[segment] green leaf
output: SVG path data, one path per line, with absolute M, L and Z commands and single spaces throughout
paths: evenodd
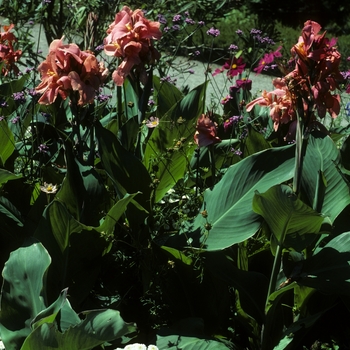
M 128 194 L 114 205 L 107 214 L 103 222 L 100 226 L 95 229 L 102 234 L 102 233 L 107 236 L 112 235 L 113 231 L 114 233 L 114 228 L 117 222 L 123 214 L 124 214 L 128 204 L 133 201 L 134 197 L 140 193 L 136 193 L 134 194 Z
M 156 116 L 161 119 L 168 111 L 184 97 L 181 91 L 177 87 L 170 83 L 165 81 L 164 82 L 160 81 L 160 78 L 156 76 L 153 76 L 153 81 L 155 93 L 157 108 Z
M 343 295 L 349 295 L 350 291 L 350 232 L 346 232 L 333 239 L 321 249 L 318 249 L 315 255 L 303 262 L 302 273 L 298 280 L 298 284 L 316 289 L 328 294 Z
M 137 199 L 140 205 L 148 211 L 150 210 L 150 205 L 151 187 L 150 189 L 151 179 L 144 165 L 130 152 L 123 148 L 115 135 L 98 123 L 96 126 L 96 137 L 98 142 L 101 161 L 108 175 L 111 179 L 116 187 L 121 198 L 125 196 L 128 193 L 140 193 Z
M 302 183 L 302 187 L 308 197 L 310 205 L 314 205 L 314 209 L 330 218 L 332 224 L 336 218 L 350 202 L 349 188 L 337 167 L 340 163 L 340 155 L 339 151 L 333 142 L 330 137 L 317 137 L 310 134 L 303 164 Z
M 193 136 L 195 132 L 195 122 L 203 111 L 204 97 L 207 84 L 205 83 L 195 88 L 188 94 L 174 105 L 162 118 L 159 124 L 153 131 L 147 143 L 144 155 L 143 163 L 150 172 L 154 172 L 158 182 L 155 192 L 155 202 L 161 200 L 165 194 L 178 180 L 182 178 L 189 163 L 189 155 L 193 153 L 194 148 L 193 141 Z M 176 142 L 181 142 L 178 146 Z
M 214 340 L 202 339 L 194 337 L 175 335 L 161 336 L 157 335 L 157 340 L 156 344 L 159 349 L 169 349 L 174 350 L 178 349 L 187 350 L 227 350 L 228 348 L 224 344 Z
M 43 310 L 39 313 L 36 316 L 31 322 L 32 328 L 34 329 L 45 323 L 53 323 L 55 320 L 57 315 L 61 310 L 64 304 L 67 300 L 66 301 L 67 296 L 68 288 L 65 288 L 60 294 L 57 300 L 47 308 Z
M 4 169 L 0 169 L 0 185 L 6 183 L 8 181 L 18 179 L 22 177 L 21 175 L 17 175 L 11 172 Z
M 280 245 L 283 244 L 286 236 L 290 234 L 297 233 L 300 235 L 311 233 L 318 233 L 321 227 L 323 220 L 322 216 L 306 205 L 295 195 L 290 187 L 285 185 L 277 185 L 272 187 L 266 192 L 261 194 L 256 192 L 253 199 L 253 210 L 264 218 Z
M 169 238 L 167 244 L 173 247 L 188 245 L 186 236 L 193 239 L 192 246 L 199 247 L 203 246 L 208 250 L 220 250 L 241 242 L 252 236 L 258 231 L 262 221 L 261 216 L 252 211 L 252 202 L 255 191 L 265 191 L 275 185 L 291 179 L 294 173 L 294 145 L 278 148 L 265 150 L 246 158 L 230 167 L 218 184 L 204 193 L 204 204 L 201 210 L 206 210 L 208 214 L 207 220 L 200 213 L 192 223 L 187 224 L 180 232 L 185 234 L 176 235 Z M 207 222 L 212 226 L 208 235 L 205 228 Z
M 170 247 L 162 246 L 160 248 L 167 252 L 173 257 L 176 259 L 180 260 L 182 262 L 187 265 L 192 265 L 193 261 L 192 258 L 191 258 L 187 256 L 182 252 L 176 249 Z
M 30 241 L 27 245 L 12 252 L 3 270 L 3 284 L 1 292 L 0 334 L 7 350 L 18 349 L 20 348 L 25 337 L 31 332 L 30 323 L 33 318 L 41 311 L 45 308 L 43 285 L 43 277 L 49 267 L 51 260 L 48 253 L 41 243 Z
M 0 96 L 4 96 L 7 97 L 12 95 L 13 93 L 21 91 L 25 85 L 28 80 L 30 75 L 28 74 L 24 74 L 21 78 L 14 80 L 11 81 L 6 83 L 2 83 L 0 86 Z
M 248 127 L 248 135 L 244 142 L 243 147 L 243 153 L 244 157 L 246 157 L 253 154 L 266 149 L 271 148 L 271 146 L 269 142 L 265 139 L 263 135 L 256 130 L 249 124 Z
M 0 199 L 0 213 L 2 213 L 16 222 L 17 225 L 22 227 L 24 225 L 24 221 L 20 212 L 7 198 L 1 196 Z
M 0 166 L 4 166 L 6 161 L 11 155 L 13 152 L 15 148 L 15 143 L 14 136 L 7 123 L 5 119 L 4 119 L 0 121 Z
M 46 208 L 35 232 L 35 237 L 39 239 L 45 246 L 53 260 L 48 276 L 48 280 L 50 300 L 54 300 L 59 292 L 62 290 L 62 286 L 69 287 L 71 299 L 73 304 L 82 302 L 89 292 L 94 284 L 99 271 L 102 258 L 110 246 L 110 240 L 104 235 L 103 235 L 94 227 L 83 225 L 70 214 L 62 202 L 54 199 Z
M 136 331 L 136 327 L 132 324 L 124 322 L 120 315 L 119 311 L 108 309 L 106 310 L 99 310 L 85 311 L 80 314 L 83 320 L 78 324 L 67 329 L 63 332 L 47 323 L 45 323 L 36 328 L 26 339 L 21 349 L 22 350 L 42 349 L 44 345 L 45 350 L 65 349 L 74 350 L 89 350 L 106 342 L 114 340 L 132 332 Z

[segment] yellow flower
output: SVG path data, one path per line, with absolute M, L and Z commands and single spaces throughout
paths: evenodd
M 56 193 L 58 189 L 57 186 L 58 185 L 54 185 L 51 183 L 49 184 L 47 183 L 45 181 L 43 186 L 40 186 L 41 191 L 46 192 L 44 193 L 52 194 Z

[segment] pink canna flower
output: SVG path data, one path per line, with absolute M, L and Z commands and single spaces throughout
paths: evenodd
M 14 50 L 13 44 L 18 41 L 14 34 L 10 32 L 14 27 L 14 23 L 9 26 L 4 26 L 5 31 L 0 33 L 0 63 L 4 63 L 3 64 L 1 72 L 5 77 L 11 70 L 16 74 L 18 74 L 19 70 L 15 63 L 16 63 L 22 54 L 22 50 Z
M 196 144 L 200 147 L 204 147 L 208 146 L 212 144 L 220 143 L 221 139 L 217 136 L 217 129 L 215 124 L 209 116 L 203 113 L 197 121 L 196 130 L 194 137 L 194 140 Z
M 114 22 L 109 27 L 107 31 L 107 36 L 104 40 L 104 50 L 107 55 L 122 58 L 122 62 L 112 76 L 114 81 L 117 86 L 121 86 L 134 67 L 138 68 L 141 80 L 145 80 L 145 65 L 152 64 L 160 58 L 160 54 L 152 45 L 152 40 L 158 40 L 162 37 L 159 28 L 161 23 L 150 21 L 145 18 L 142 10 L 138 9 L 133 11 L 125 5 L 120 12 L 116 14 Z
M 63 100 L 73 93 L 77 91 L 79 96 L 78 105 L 85 105 L 93 102 L 96 93 L 108 73 L 102 62 L 99 63 L 96 58 L 91 52 L 81 51 L 76 44 L 63 45 L 63 38 L 52 41 L 46 60 L 39 65 L 38 70 L 40 72 L 42 81 L 36 88 L 37 92 L 42 94 L 38 102 L 41 104 L 50 104 L 54 102 L 59 94 Z
M 270 116 L 274 123 L 274 130 L 277 131 L 279 127 L 279 124 L 286 124 L 290 121 L 295 120 L 295 115 L 293 107 L 292 102 L 291 96 L 287 87 L 283 79 L 277 78 L 273 80 L 273 84 L 276 89 L 270 92 L 264 91 L 262 92 L 262 96 L 252 101 L 246 105 L 246 109 L 249 113 L 257 103 L 258 105 L 270 108 Z

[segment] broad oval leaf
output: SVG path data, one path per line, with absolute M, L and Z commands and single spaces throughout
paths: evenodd
M 178 180 L 182 178 L 189 163 L 189 155 L 193 153 L 194 148 L 193 143 L 193 136 L 195 132 L 195 122 L 203 111 L 205 93 L 207 85 L 205 82 L 192 90 L 184 97 L 174 105 L 162 117 L 158 126 L 153 131 L 146 145 L 143 162 L 149 171 L 154 173 L 159 182 L 155 190 L 155 202 L 161 200 L 168 190 L 175 185 Z
M 341 212 L 350 202 L 349 188 L 347 184 L 344 180 L 338 166 L 340 163 L 340 153 L 336 146 L 330 137 L 318 137 L 310 134 L 306 152 L 303 163 L 302 184 L 302 188 L 306 193 L 310 204 L 314 209 L 330 218 L 331 224 Z
M 37 314 L 45 308 L 43 287 L 43 278 L 51 262 L 50 256 L 42 244 L 36 241 L 30 241 L 24 246 L 12 252 L 3 270 L 3 276 L 4 280 L 1 292 L 0 334 L 7 350 L 20 348 L 24 339 L 31 331 L 30 322 Z
M 318 213 L 304 203 L 299 199 L 297 197 L 290 187 L 285 185 L 277 185 L 272 187 L 264 193 L 260 193 L 256 192 L 253 199 L 253 210 L 264 218 L 280 245 L 284 242 L 286 235 L 296 233 L 300 235 L 311 233 L 318 233 L 323 221 L 323 217 Z
M 80 323 L 61 332 L 55 326 L 45 323 L 36 328 L 26 339 L 21 349 L 22 350 L 42 349 L 49 350 L 59 349 L 82 350 L 89 350 L 108 341 L 112 341 L 132 332 L 136 331 L 135 325 L 124 321 L 120 315 L 119 311 L 109 309 L 105 310 L 97 310 L 85 311 L 80 314 L 83 319 Z
M 248 157 L 230 167 L 222 178 L 213 189 L 208 189 L 204 195 L 204 204 L 201 210 L 206 210 L 208 214 L 206 220 L 200 213 L 192 223 L 188 223 L 181 231 L 182 234 L 169 237 L 167 244 L 174 247 L 188 245 L 187 238 L 193 238 L 192 246 L 204 248 L 210 251 L 224 249 L 249 238 L 257 232 L 262 221 L 261 216 L 252 211 L 252 202 L 255 191 L 265 191 L 277 184 L 290 180 L 294 173 L 294 146 L 286 146 L 281 148 L 269 149 Z M 206 223 L 210 223 L 211 227 L 208 235 L 205 228 Z

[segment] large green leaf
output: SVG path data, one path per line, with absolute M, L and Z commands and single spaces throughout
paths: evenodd
M 98 124 L 96 126 L 96 135 L 101 161 L 109 177 L 110 177 L 119 193 L 120 197 L 122 197 L 128 193 L 134 193 L 141 192 L 137 199 L 141 206 L 147 210 L 150 209 L 151 180 L 150 176 L 145 167 L 138 158 L 136 158 L 133 154 L 122 147 L 116 136 L 110 131 Z
M 286 185 L 277 185 L 272 187 L 264 193 L 260 193 L 256 192 L 253 199 L 253 210 L 264 218 L 279 243 L 283 244 L 286 235 L 297 233 L 300 235 L 311 233 L 318 233 L 324 218 L 318 213 L 304 203 L 295 195 L 290 187 Z
M 69 287 L 72 303 L 81 302 L 87 296 L 95 282 L 99 270 L 103 255 L 107 252 L 110 247 L 111 238 L 110 236 L 116 223 L 125 211 L 127 206 L 137 194 L 127 195 L 127 196 L 116 203 L 107 215 L 103 223 L 97 227 L 83 225 L 72 216 L 61 202 L 57 200 L 52 201 L 46 208 L 37 228 L 35 235 L 45 246 L 48 250 L 53 260 L 48 278 L 50 287 L 49 291 L 51 298 L 56 297 L 63 287 Z
M 184 176 L 185 171 L 189 164 L 189 155 L 193 153 L 194 148 L 193 143 L 193 136 L 195 132 L 195 122 L 203 111 L 203 104 L 205 92 L 207 84 L 205 82 L 194 89 L 174 105 L 167 112 L 162 118 L 159 124 L 153 131 L 146 145 L 143 162 L 149 171 L 154 173 L 158 181 L 155 192 L 155 202 L 161 200 L 165 194 L 178 180 Z
M 298 284 L 316 289 L 328 294 L 345 295 L 349 295 L 350 291 L 350 232 L 346 232 L 331 240 L 331 241 L 322 248 L 317 250 L 316 254 L 303 262 L 302 274 L 298 277 Z
M 159 77 L 153 75 L 153 81 L 154 87 L 157 106 L 157 117 L 161 119 L 170 109 L 172 107 L 177 103 L 183 98 L 183 94 L 177 87 L 170 83 L 166 81 L 161 81 Z
M 340 153 L 336 146 L 329 136 L 318 137 L 310 134 L 306 152 L 303 163 L 302 184 L 302 189 L 306 192 L 310 205 L 319 212 L 330 218 L 332 224 L 335 219 L 350 202 L 349 188 L 337 167 L 340 163 Z
M 187 238 L 192 238 L 192 246 L 198 247 L 202 246 L 208 250 L 220 250 L 241 242 L 254 235 L 258 230 L 262 221 L 261 216 L 252 211 L 252 202 L 255 191 L 265 191 L 277 184 L 290 180 L 294 173 L 294 145 L 278 148 L 265 150 L 246 158 L 230 167 L 217 185 L 212 189 L 208 189 L 204 195 L 204 204 L 201 210 L 206 210 L 208 215 L 206 219 L 199 214 L 192 223 L 187 224 L 181 231 L 182 234 L 170 237 L 166 245 L 171 246 L 181 246 L 188 245 Z M 212 226 L 208 234 L 205 227 L 207 222 Z
M 2 196 L 0 196 L 0 213 L 4 214 L 6 216 L 14 221 L 17 225 L 22 227 L 24 224 L 24 219 L 23 219 L 20 211 L 6 198 Z
M 29 242 L 27 246 L 22 247 L 12 252 L 3 270 L 3 285 L 1 291 L 0 334 L 7 350 L 19 349 L 25 338 L 31 332 L 30 323 L 33 318 L 41 311 L 45 308 L 43 285 L 43 277 L 50 264 L 51 260 L 48 253 L 40 242 Z
M 13 152 L 15 148 L 15 143 L 14 136 L 7 123 L 5 119 L 4 119 L 0 121 L 0 166 L 4 166 L 6 160 L 10 157 Z
M 93 167 L 82 164 L 73 153 L 71 144 L 67 143 L 65 148 L 65 152 L 67 168 L 66 176 L 63 181 L 62 186 L 55 197 L 65 203 L 65 205 L 74 218 L 87 225 L 97 226 L 100 220 L 99 213 L 99 206 L 107 195 L 105 187 L 102 180 L 97 172 Z
M 214 340 L 203 339 L 194 337 L 175 335 L 161 336 L 157 335 L 157 342 L 156 344 L 159 349 L 169 349 L 174 350 L 178 349 L 189 350 L 225 350 L 230 349 L 224 345 L 224 344 Z
M 8 181 L 18 179 L 22 177 L 21 175 L 17 175 L 11 172 L 4 169 L 0 169 L 0 185 L 6 183 Z
M 22 350 L 42 349 L 49 350 L 64 349 L 75 350 L 89 350 L 104 343 L 121 337 L 137 330 L 134 324 L 126 323 L 121 317 L 119 311 L 108 309 L 106 310 L 97 310 L 85 311 L 80 314 L 82 321 L 74 326 L 70 327 L 63 332 L 56 326 L 46 323 L 42 324 L 33 330 L 33 331 L 26 339 L 21 349 Z

